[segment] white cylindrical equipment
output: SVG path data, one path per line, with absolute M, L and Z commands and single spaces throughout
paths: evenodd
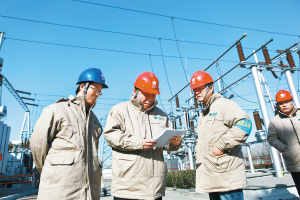
M 252 66 L 251 68 L 253 79 L 255 86 L 259 102 L 263 118 L 266 132 L 267 134 L 268 132 L 269 118 L 266 105 L 264 98 L 263 92 L 261 86 L 259 79 L 257 67 L 256 66 Z M 277 150 L 273 147 L 269 146 L 272 159 L 273 159 L 273 166 L 275 170 L 276 176 L 277 177 L 283 177 L 281 165 L 279 156 Z

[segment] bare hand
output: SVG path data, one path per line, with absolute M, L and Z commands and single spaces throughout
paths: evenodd
M 173 144 L 176 145 L 176 146 L 180 144 L 182 140 L 180 136 L 173 136 L 175 137 L 168 140 Z
M 220 156 L 224 153 L 223 152 L 219 150 L 216 146 L 214 146 L 212 154 L 215 156 Z
M 146 150 L 153 148 L 153 146 L 157 144 L 156 142 L 152 142 L 155 140 L 151 139 L 143 139 L 142 143 L 143 145 L 143 149 Z

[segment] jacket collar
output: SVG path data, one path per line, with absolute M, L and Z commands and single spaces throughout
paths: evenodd
M 291 116 L 285 114 L 279 110 L 278 112 L 282 119 L 283 118 L 287 118 L 296 116 L 297 108 L 295 107 L 294 106 L 292 114 L 291 115 Z
M 80 96 L 77 96 L 75 97 L 71 95 L 67 98 L 62 98 L 56 101 L 56 103 L 63 102 L 67 102 L 72 103 L 80 107 L 80 110 L 85 113 L 86 111 L 84 100 L 84 98 Z M 93 105 L 90 106 L 90 109 L 94 108 L 96 104 L 96 100 Z
M 204 110 L 203 108 L 204 111 L 208 109 L 211 105 L 211 104 L 217 100 L 217 99 L 221 98 L 221 95 L 218 93 L 213 93 L 212 96 L 211 96 L 206 104 L 205 106 L 204 104 Z
M 159 103 L 155 100 L 153 104 L 149 109 L 145 109 L 142 103 L 139 99 L 135 98 L 135 100 L 132 95 L 130 98 L 131 105 L 132 104 L 139 110 L 143 112 L 147 112 L 153 109 L 153 108 Z

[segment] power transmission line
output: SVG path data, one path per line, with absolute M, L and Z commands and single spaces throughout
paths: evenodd
M 142 35 L 137 34 L 120 32 L 101 29 L 92 28 L 79 26 L 65 24 L 50 22 L 41 21 L 37 20 L 27 19 L 15 17 L 0 15 L 0 17 L 5 18 L 30 22 L 44 24 L 48 25 L 59 26 L 68 28 L 72 28 L 84 30 L 102 32 L 116 34 L 131 36 L 138 37 L 146 38 L 151 39 L 157 39 L 161 38 L 161 40 L 163 40 L 176 42 L 178 41 L 170 38 L 165 38 L 152 36 Z M 187 40 L 186 43 L 196 44 L 205 45 L 215 46 L 224 47 L 229 47 L 229 45 L 216 44 L 212 43 L 207 43 L 195 41 L 191 41 Z M 244 49 L 253 49 L 255 48 L 244 47 Z M 273 51 L 275 52 L 277 50 L 270 50 L 269 48 L 269 51 Z
M 193 22 L 207 24 L 211 25 L 220 26 L 231 28 L 247 30 L 259 32 L 269 33 L 288 36 L 298 37 L 299 35 L 290 34 L 277 32 L 268 31 L 250 28 L 243 27 L 230 25 L 223 24 L 211 22 L 208 22 L 194 19 L 190 19 L 186 18 L 176 17 L 160 14 L 149 12 L 131 9 L 114 6 L 107 5 L 103 4 L 86 1 L 78 0 L 74 0 L 72 1 L 79 2 L 94 5 L 111 8 L 123 10 L 140 13 L 145 14 L 162 17 L 167 18 L 172 18 L 180 20 Z
M 159 40 L 160 44 L 161 54 L 162 59 L 165 72 L 166 78 L 169 88 L 171 95 L 173 96 L 172 92 L 168 78 L 168 77 L 165 65 L 163 52 L 162 49 L 161 40 Z
M 114 52 L 119 53 L 132 54 L 136 55 L 149 56 L 149 53 L 132 52 L 126 51 L 116 50 L 99 48 L 93 47 L 89 47 L 73 45 L 64 44 L 47 42 L 38 41 L 22 39 L 15 38 L 11 38 L 7 37 L 6 39 L 8 40 L 12 40 L 26 42 L 42 44 L 48 45 L 61 46 L 75 48 L 85 49 L 103 51 Z M 215 60 L 213 59 L 208 59 L 192 57 L 186 57 L 187 59 L 202 60 Z M 164 55 L 164 57 L 173 58 L 181 58 L 177 56 Z M 219 61 L 230 62 L 234 62 L 236 63 L 238 61 L 221 60 Z M 157 57 L 161 57 L 161 55 L 151 54 L 153 56 Z
M 172 17 L 172 22 L 174 34 L 176 41 L 177 48 L 179 55 L 182 68 L 185 75 L 185 76 L 187 83 L 189 82 L 188 79 L 187 75 L 184 68 L 183 63 L 181 58 L 182 58 L 178 44 L 177 36 L 176 33 L 174 24 L 173 19 Z

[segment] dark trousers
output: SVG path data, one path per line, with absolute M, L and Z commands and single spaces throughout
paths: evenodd
M 210 200 L 244 200 L 243 191 L 242 189 L 237 189 L 239 190 L 235 190 L 226 192 L 219 192 L 209 193 L 209 196 Z
M 291 172 L 292 177 L 294 181 L 295 185 L 299 195 L 300 197 L 300 172 Z
M 122 198 L 114 197 L 114 200 L 137 200 L 135 199 L 128 199 Z M 162 200 L 162 197 L 159 198 L 155 200 Z

